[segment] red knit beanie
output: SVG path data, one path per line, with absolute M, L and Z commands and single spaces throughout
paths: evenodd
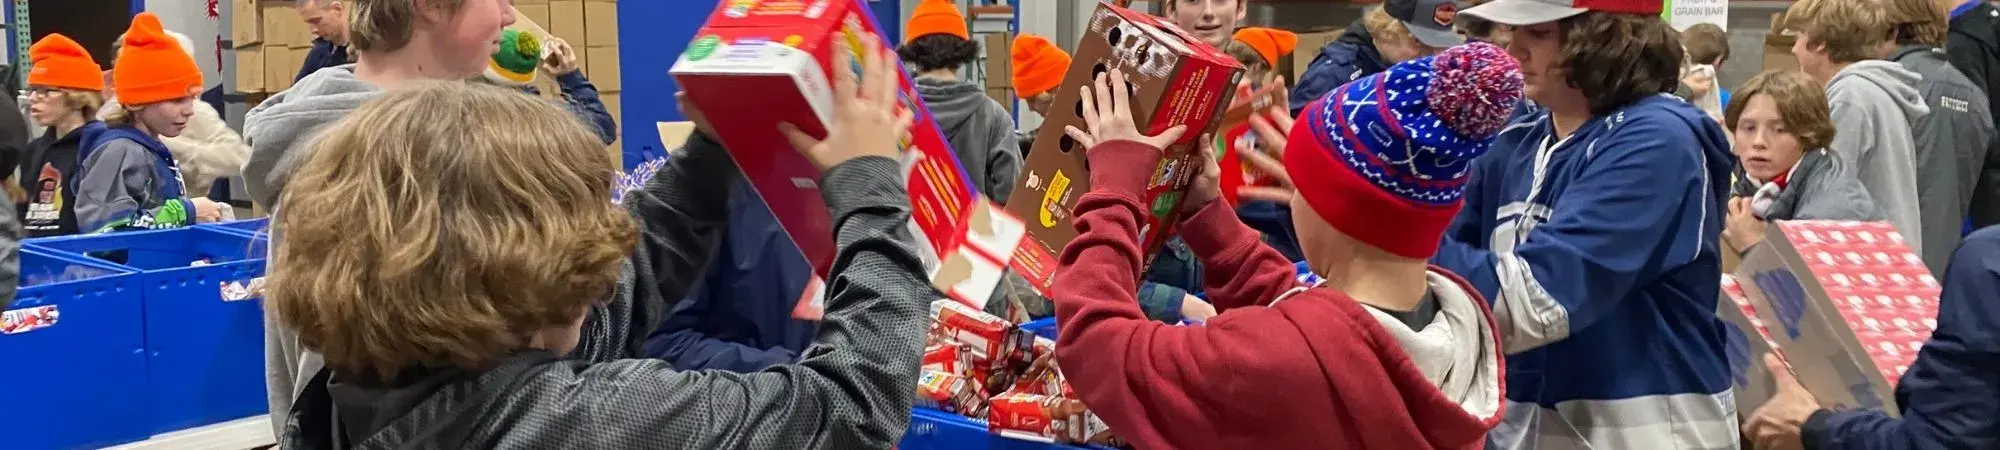
M 1325 221 L 1348 236 L 1396 255 L 1425 260 L 1435 253 L 1441 236 L 1462 205 L 1463 190 L 1472 161 L 1486 151 L 1491 137 L 1506 124 L 1521 96 L 1523 82 L 1517 63 L 1500 48 L 1480 42 L 1450 48 L 1442 53 L 1397 64 L 1384 72 L 1347 83 L 1307 106 L 1291 131 L 1283 161 L 1303 200 Z

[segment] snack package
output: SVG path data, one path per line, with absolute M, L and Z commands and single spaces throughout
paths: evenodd
M 1875 408 L 1896 416 L 1894 387 L 1936 327 L 1937 304 L 1941 288 L 1921 259 L 1904 244 L 1901 234 L 1888 222 L 1814 221 L 1780 221 L 1769 228 L 1763 243 L 1747 253 L 1734 274 L 1761 323 L 1769 325 L 1771 339 L 1783 352 L 1803 386 L 1829 408 Z
M 1112 444 L 1117 441 L 1103 421 L 1088 410 L 1080 401 L 1047 395 L 1027 394 L 1008 394 L 993 398 L 988 406 L 988 420 L 989 430 L 1004 437 L 1045 442 L 1104 444 Z
M 1254 91 L 1245 86 L 1239 87 L 1234 103 L 1225 112 L 1218 130 L 1226 130 L 1216 136 L 1215 148 L 1218 165 L 1224 170 L 1219 174 L 1218 184 L 1224 199 L 1232 204 L 1240 204 L 1239 192 L 1243 187 L 1258 186 L 1278 186 L 1277 180 L 1269 177 L 1249 163 L 1241 154 L 1245 152 L 1256 152 L 1277 158 L 1273 152 L 1259 145 L 1259 137 L 1248 123 L 1252 115 L 1266 110 L 1276 103 L 1280 94 L 1275 83 L 1269 83 Z
M 1054 104 L 1037 136 L 1006 209 L 1023 222 L 1030 237 L 1019 245 L 1010 263 L 1017 273 L 1046 295 L 1051 284 L 1056 253 L 1077 236 L 1070 218 L 1075 200 L 1090 188 L 1084 149 L 1064 132 L 1066 126 L 1086 127 L 1082 117 L 1080 88 L 1093 82 L 1096 76 L 1120 68 L 1134 96 L 1130 105 L 1137 127 L 1151 135 L 1180 124 L 1188 126 L 1179 141 L 1167 147 L 1143 199 L 1149 211 L 1139 233 L 1146 261 L 1167 241 L 1170 225 L 1176 223 L 1183 192 L 1200 168 L 1193 165 L 1193 152 L 1210 150 L 1203 136 L 1213 133 L 1243 74 L 1243 68 L 1233 58 L 1159 18 L 1102 2 L 1089 20 L 1064 79 L 1056 93 Z
M 969 354 L 969 348 L 961 344 L 951 343 L 933 343 L 926 348 L 922 361 L 922 369 L 928 371 L 935 371 L 957 375 L 966 375 L 965 361 Z
M 932 302 L 931 309 L 934 331 L 957 343 L 963 344 L 970 349 L 969 357 L 965 362 L 975 368 L 990 371 L 1006 368 L 1019 339 L 1018 327 L 997 317 L 949 299 L 942 299 Z
M 939 371 L 925 370 L 921 375 L 916 389 L 917 399 L 916 405 L 977 418 L 985 417 L 987 405 L 985 392 L 976 380 L 958 375 Z
M 794 124 L 810 136 L 825 137 L 834 113 L 832 71 L 860 72 L 860 64 L 833 68 L 836 52 L 860 54 L 863 36 L 879 29 L 865 2 L 858 0 L 722 0 L 670 71 L 691 102 L 701 109 L 714 131 L 787 234 L 814 267 L 815 276 L 793 313 L 797 318 L 818 319 L 824 311 L 824 279 L 835 255 L 831 217 L 820 190 L 821 172 L 791 146 L 777 127 L 780 122 Z M 902 171 L 910 200 L 909 231 L 916 237 L 930 282 L 946 296 L 973 305 L 983 305 L 998 284 L 1025 231 L 1022 225 L 976 191 L 905 73 L 899 90 L 904 109 L 915 111 L 916 120 L 903 142 Z M 744 93 L 755 93 L 755 101 L 745 101 Z

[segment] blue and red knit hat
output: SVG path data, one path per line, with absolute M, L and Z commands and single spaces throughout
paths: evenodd
M 1302 198 L 1321 217 L 1344 234 L 1394 254 L 1412 258 L 1428 258 L 1436 252 L 1440 237 L 1461 207 L 1463 192 L 1472 161 L 1487 151 L 1490 139 L 1508 122 L 1522 94 L 1523 81 L 1517 62 L 1499 48 L 1489 44 L 1475 43 L 1449 48 L 1438 55 L 1401 62 L 1384 72 L 1345 84 L 1307 106 L 1291 131 L 1283 162 Z

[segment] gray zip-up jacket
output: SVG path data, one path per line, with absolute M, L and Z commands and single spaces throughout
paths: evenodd
M 977 84 L 961 81 L 944 81 L 931 78 L 915 78 L 915 86 L 968 176 L 981 193 L 1001 204 L 1006 203 L 1021 168 L 1022 157 L 1014 130 L 1013 122 L 1006 109 L 985 94 Z
M 247 113 L 243 136 L 252 149 L 242 171 L 246 189 L 254 201 L 268 208 L 275 208 L 277 200 L 295 168 L 306 160 L 313 141 L 311 137 L 380 93 L 381 89 L 354 77 L 352 64 L 318 70 L 298 81 L 293 87 L 274 95 Z M 300 388 L 322 365 L 319 355 L 303 348 L 294 333 L 279 326 L 275 316 L 267 310 L 264 318 L 266 365 L 267 399 L 274 433 L 281 433 L 294 398 Z
M 740 175 L 723 148 L 704 138 L 691 136 L 687 150 L 677 153 L 643 189 L 627 195 L 623 203 L 641 224 L 641 243 L 627 262 L 612 298 L 590 311 L 577 348 L 566 361 L 531 364 L 516 371 L 447 374 L 433 382 L 386 388 L 350 386 L 318 376 L 302 395 L 281 442 L 288 449 L 420 449 L 441 448 L 528 449 L 580 448 L 601 449 L 876 449 L 894 446 L 908 426 L 928 322 L 928 302 L 940 297 L 925 279 L 922 263 L 905 225 L 909 218 L 907 191 L 900 184 L 899 162 L 886 157 L 864 157 L 835 166 L 823 176 L 823 194 L 833 214 L 838 252 L 832 269 L 825 321 L 799 361 L 748 374 L 710 370 L 678 371 L 668 361 L 641 358 L 648 333 L 700 277 L 727 222 L 729 191 Z
M 2000 139 L 1995 133 L 1989 104 L 1983 90 L 1950 64 L 1944 51 L 1936 47 L 1913 45 L 1899 48 L 1887 58 L 1918 74 L 1922 77 L 1915 85 L 1931 112 L 1916 119 L 1914 128 L 1917 153 L 1918 195 L 1923 229 L 1921 255 L 1934 276 L 1942 278 L 1951 256 L 1961 242 L 1962 224 L 1971 205 L 1979 175 L 1989 153 Z
M 1878 207 L 1844 162 L 1822 150 L 1807 151 L 1789 175 L 1789 187 L 1778 194 L 1764 216 L 1766 221 L 1789 220 L 1848 220 L 1863 221 L 1882 220 L 1882 214 Z M 1750 197 L 1756 194 L 1762 183 L 1753 180 L 1739 164 L 1731 190 L 1734 197 Z
M 1909 247 L 1922 253 L 1922 224 L 1919 202 L 1916 164 L 1917 153 L 1913 130 L 1916 121 L 1930 112 L 1915 85 L 1921 76 L 1895 63 L 1881 60 L 1868 60 L 1854 63 L 1839 71 L 1828 84 L 1826 91 L 1830 102 L 1832 118 L 1837 131 L 1829 149 L 1848 166 L 1855 168 L 1857 176 L 1890 222 L 1896 225 Z

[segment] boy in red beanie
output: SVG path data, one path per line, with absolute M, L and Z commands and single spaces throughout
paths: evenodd
M 1181 137 L 1179 126 L 1157 136 L 1143 136 L 1134 128 L 1126 95 L 1109 95 L 1124 77 L 1114 70 L 1083 97 L 1089 131 L 1069 130 L 1088 150 L 1092 191 L 1080 197 L 1075 210 L 1079 236 L 1062 253 L 1053 295 L 1061 328 L 1056 354 L 1077 394 L 1117 433 L 1140 448 L 1341 448 L 1348 449 L 1477 448 L 1500 416 L 1503 392 L 1501 354 L 1493 321 L 1480 295 L 1454 275 L 1425 265 L 1460 205 L 1469 163 L 1484 151 L 1520 96 L 1522 79 L 1515 62 L 1494 46 L 1474 44 L 1396 65 L 1384 73 L 1351 82 L 1311 105 L 1285 141 L 1301 143 L 1286 152 L 1285 164 L 1295 173 L 1324 174 L 1302 182 L 1292 208 L 1308 264 L 1326 280 L 1309 287 L 1297 283 L 1293 265 L 1263 244 L 1219 197 L 1212 161 L 1188 197 L 1181 235 L 1207 265 L 1206 290 L 1222 313 L 1202 327 L 1176 327 L 1145 321 L 1133 300 L 1140 263 L 1136 227 L 1147 208 L 1139 202 L 1163 146 Z
M 194 113 L 194 103 L 203 86 L 202 75 L 192 57 L 162 27 L 158 17 L 149 12 L 137 14 L 125 35 L 112 73 L 114 92 L 123 105 L 111 113 L 103 131 L 84 136 L 75 186 L 77 201 L 75 211 L 80 231 L 97 232 L 185 226 L 198 222 L 213 222 L 221 219 L 220 205 L 205 198 L 187 196 L 177 161 L 160 138 L 179 136 Z

